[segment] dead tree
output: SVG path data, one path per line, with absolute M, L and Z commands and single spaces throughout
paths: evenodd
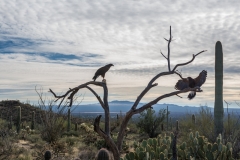
M 141 100 L 149 90 L 158 85 L 157 83 L 154 83 L 159 77 L 175 74 L 181 77 L 181 74 L 178 73 L 176 69 L 181 66 L 187 65 L 194 61 L 195 57 L 207 50 L 204 50 L 198 53 L 193 55 L 192 59 L 187 62 L 177 64 L 172 70 L 170 63 L 170 44 L 172 40 L 171 29 L 170 25 L 170 35 L 169 39 L 164 38 L 168 43 L 168 55 L 166 56 L 161 52 L 162 56 L 167 60 L 168 66 L 168 71 L 159 73 L 150 80 L 145 89 L 141 92 L 128 112 L 127 112 L 120 125 L 120 128 L 117 139 L 116 144 L 111 137 L 110 132 L 110 118 L 109 114 L 108 95 L 108 90 L 107 85 L 105 81 L 101 82 L 90 81 L 80 85 L 74 88 L 70 88 L 65 94 L 58 96 L 50 89 L 50 92 L 54 95 L 57 100 L 61 99 L 59 106 L 61 105 L 64 100 L 68 97 L 69 102 L 69 106 L 71 108 L 74 95 L 82 88 L 86 88 L 93 93 L 99 102 L 101 106 L 104 110 L 105 116 L 105 128 L 103 131 L 99 126 L 101 115 L 96 117 L 94 123 L 94 130 L 103 138 L 104 138 L 113 153 L 115 160 L 119 160 L 122 147 L 123 140 L 125 133 L 126 128 L 129 121 L 133 115 L 140 113 L 149 108 L 156 103 L 161 100 L 165 98 L 184 93 L 191 91 L 202 92 L 201 88 L 197 87 L 193 88 L 187 88 L 183 90 L 171 92 L 166 94 L 162 95 L 138 108 L 137 107 Z M 98 86 L 103 88 L 104 95 L 103 96 L 103 101 L 101 98 L 89 85 L 93 85 Z

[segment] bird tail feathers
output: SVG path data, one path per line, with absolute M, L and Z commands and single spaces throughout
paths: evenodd
M 195 91 L 191 91 L 188 96 L 189 101 L 190 100 L 192 99 L 196 96 L 196 92 Z
M 97 78 L 96 74 L 92 79 L 93 79 L 94 82 Z

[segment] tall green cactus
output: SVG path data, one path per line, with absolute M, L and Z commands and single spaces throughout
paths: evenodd
M 34 130 L 35 128 L 35 112 L 33 110 L 32 114 L 31 125 L 31 129 Z
M 10 116 L 10 121 L 8 127 L 8 129 L 12 129 L 12 116 Z
M 17 133 L 20 133 L 21 127 L 21 108 L 22 107 L 18 106 L 18 110 L 17 121 L 16 125 Z
M 179 122 L 180 121 L 176 120 L 176 131 L 179 131 Z
M 223 56 L 222 45 L 220 41 L 219 40 L 216 44 L 215 49 L 215 96 L 214 113 L 214 126 L 215 136 L 217 136 L 223 132 L 223 111 L 224 113 L 223 106 Z
M 71 127 L 71 116 L 70 107 L 68 110 L 68 117 L 67 128 L 67 132 L 69 132 Z
M 170 129 L 172 132 L 172 118 L 170 116 L 169 121 L 170 125 Z
M 79 130 L 78 129 L 78 123 L 75 123 L 75 131 Z
M 196 122 L 196 118 L 195 114 L 192 114 L 192 123 L 194 127 L 195 130 Z
M 167 113 L 166 117 L 167 123 L 167 132 L 168 130 L 168 114 L 169 116 L 168 111 L 168 105 L 167 107 Z

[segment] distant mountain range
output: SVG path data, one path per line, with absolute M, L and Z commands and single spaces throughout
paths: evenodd
M 200 108 L 201 107 L 187 106 L 181 106 L 173 104 L 167 104 L 163 103 L 165 104 L 157 104 L 153 106 L 153 108 L 157 113 L 160 109 L 164 108 L 166 109 L 168 105 L 168 110 L 169 110 L 171 114 L 177 114 L 194 113 L 199 112 Z M 113 113 L 121 113 L 119 112 L 126 113 L 130 109 L 133 104 L 133 102 L 127 101 L 111 101 L 110 103 L 109 101 L 110 112 Z M 89 104 L 83 105 L 81 104 L 78 106 L 74 108 L 73 113 L 103 113 L 104 111 L 100 105 L 101 104 Z M 239 109 L 235 108 L 229 108 L 228 111 L 230 113 L 235 112 L 239 112 L 240 114 L 240 107 Z M 214 108 L 206 107 L 208 106 L 203 106 L 204 108 L 208 108 L 212 113 L 214 112 Z M 140 107 L 145 104 L 143 103 L 141 103 L 137 106 Z M 225 110 L 224 112 L 226 113 L 226 108 L 223 109 Z

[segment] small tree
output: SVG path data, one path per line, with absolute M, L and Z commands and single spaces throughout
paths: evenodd
M 57 141 L 58 141 L 62 134 L 65 130 L 65 120 L 67 116 L 66 107 L 67 103 L 66 103 L 59 108 L 54 107 L 57 105 L 54 101 L 55 100 L 49 100 L 47 103 L 44 96 L 43 98 L 42 88 L 38 91 L 35 86 L 35 90 L 39 97 L 39 101 L 38 102 L 39 108 L 43 110 L 44 111 L 38 114 L 38 115 L 41 121 L 40 131 L 41 135 L 41 138 L 49 143 L 54 143 Z
M 137 122 L 137 127 L 139 127 L 141 132 L 147 133 L 150 138 L 154 138 L 155 137 L 160 133 L 159 130 L 160 124 L 165 120 L 167 113 L 166 109 L 160 109 L 158 115 L 155 114 L 155 110 L 148 108 L 148 109 L 141 113 L 140 114 L 140 119 L 138 123 Z
M 49 90 L 54 96 L 57 100 L 61 99 L 59 105 L 60 107 L 62 103 L 66 98 L 69 103 L 69 107 L 71 107 L 73 103 L 74 95 L 81 89 L 85 88 L 89 90 L 97 99 L 101 106 L 104 110 L 105 118 L 105 127 L 103 131 L 99 125 L 100 123 L 101 115 L 96 117 L 94 123 L 94 130 L 103 138 L 104 138 L 109 147 L 113 153 L 115 160 L 119 160 L 126 128 L 129 121 L 133 115 L 138 114 L 149 108 L 163 99 L 166 98 L 183 93 L 190 92 L 188 91 L 202 92 L 200 87 L 191 88 L 187 88 L 179 91 L 175 91 L 161 95 L 149 102 L 139 107 L 138 106 L 143 97 L 154 87 L 158 86 L 158 84 L 154 82 L 159 78 L 164 76 L 176 74 L 181 78 L 183 77 L 176 71 L 178 67 L 187 65 L 194 61 L 195 57 L 207 50 L 204 50 L 198 53 L 193 55 L 192 59 L 187 62 L 177 64 L 172 70 L 170 63 L 170 43 L 172 42 L 171 25 L 170 27 L 170 35 L 169 39 L 164 38 L 168 43 L 168 55 L 166 56 L 161 52 L 162 56 L 167 60 L 168 67 L 167 71 L 159 73 L 152 78 L 143 90 L 137 97 L 137 98 L 132 106 L 130 106 L 130 110 L 126 114 L 122 121 L 117 137 L 116 144 L 111 136 L 110 131 L 110 114 L 108 100 L 108 89 L 106 81 L 100 82 L 94 81 L 90 81 L 73 88 L 70 88 L 65 94 L 58 96 L 50 88 Z M 89 86 L 92 85 L 98 86 L 103 88 L 103 99 Z

